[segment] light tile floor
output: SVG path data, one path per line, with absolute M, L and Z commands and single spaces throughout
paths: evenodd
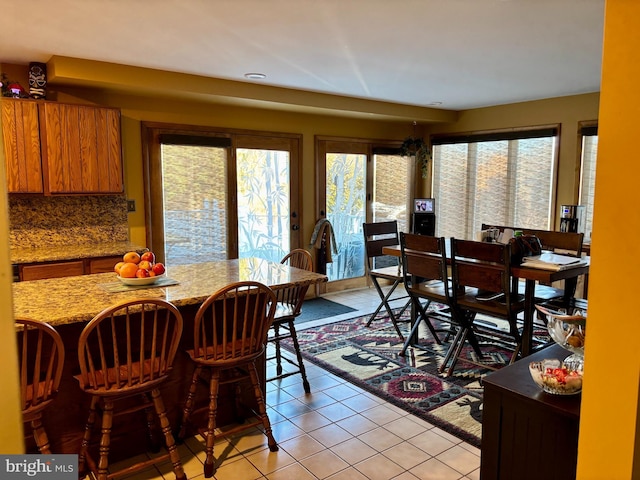
M 298 374 L 266 385 L 268 413 L 279 448 L 279 452 L 270 452 L 264 435 L 258 430 L 243 433 L 230 438 L 221 437 L 215 448 L 217 470 L 215 480 L 307 480 L 320 479 L 343 480 L 442 480 L 479 479 L 480 450 L 326 371 L 310 363 L 305 362 L 313 393 L 305 395 Z M 299 329 L 370 313 L 378 306 L 379 298 L 372 288 L 325 295 L 327 299 L 346 304 L 359 310 L 327 320 L 303 323 Z M 201 437 L 187 439 L 179 448 L 188 479 L 203 479 L 204 446 Z M 164 468 L 150 470 L 125 478 L 152 480 L 175 478 L 168 465 Z M 391 306 L 402 306 L 406 300 L 396 300 Z

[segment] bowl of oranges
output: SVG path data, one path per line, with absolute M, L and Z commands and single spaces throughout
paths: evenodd
M 165 277 L 165 268 L 163 264 L 155 261 L 155 254 L 148 250 L 140 254 L 135 251 L 131 251 L 124 254 L 122 261 L 118 262 L 114 267 L 118 279 L 123 283 L 127 285 L 137 286 L 142 285 L 150 285 L 155 283 L 161 278 Z

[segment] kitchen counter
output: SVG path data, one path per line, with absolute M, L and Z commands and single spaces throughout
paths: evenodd
M 118 286 L 119 281 L 115 273 L 95 274 L 13 283 L 14 313 L 16 317 L 32 318 L 47 322 L 54 326 L 88 321 L 105 308 L 117 302 L 140 297 L 158 297 L 170 301 L 177 307 L 200 304 L 216 290 L 239 279 L 260 281 L 276 289 L 281 285 L 294 284 L 311 284 L 326 281 L 326 276 L 298 269 L 292 269 L 280 264 L 256 258 L 250 258 L 177 266 L 167 266 L 166 277 L 178 281 L 178 285 L 147 288 L 131 287 L 123 292 L 113 293 L 109 292 L 109 284 Z
M 10 260 L 12 264 L 21 264 L 60 261 L 99 257 L 103 257 L 123 255 L 129 251 L 136 251 L 141 252 L 147 248 L 128 242 L 105 242 L 103 243 L 91 243 L 47 246 L 43 246 L 34 248 L 11 248 L 10 253 Z

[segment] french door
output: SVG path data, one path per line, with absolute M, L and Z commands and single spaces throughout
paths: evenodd
M 146 157 L 145 184 L 147 240 L 157 256 L 170 265 L 255 256 L 278 261 L 292 249 L 300 245 L 299 230 L 300 218 L 298 206 L 299 178 L 299 138 L 295 135 L 270 134 L 222 131 L 191 127 L 167 126 L 160 124 L 143 124 Z
M 362 223 L 398 220 L 399 231 L 409 231 L 409 216 L 415 167 L 410 160 L 398 154 L 398 149 L 367 140 L 346 140 L 317 137 L 316 142 L 316 186 L 318 210 L 318 219 L 326 218 L 331 224 L 335 239 L 335 252 L 331 253 L 331 262 L 326 263 L 326 273 L 329 280 L 328 291 L 361 286 L 366 284 L 364 239 Z

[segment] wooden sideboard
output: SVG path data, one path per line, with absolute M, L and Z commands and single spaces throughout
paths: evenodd
M 480 480 L 540 480 L 575 480 L 576 471 L 580 405 L 582 395 L 558 396 L 544 393 L 532 380 L 528 370 L 529 362 L 549 358 L 565 358 L 570 353 L 557 345 L 552 345 L 528 357 L 489 375 L 484 380 L 484 393 Z

